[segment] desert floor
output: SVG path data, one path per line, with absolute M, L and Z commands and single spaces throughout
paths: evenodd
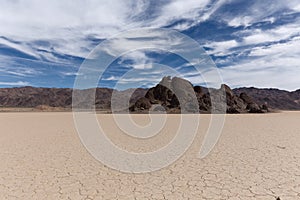
M 228 115 L 219 142 L 210 154 L 204 159 L 197 158 L 198 153 L 211 115 L 201 115 L 201 127 L 195 140 L 190 149 L 178 160 L 173 164 L 159 171 L 142 174 L 134 174 L 124 173 L 108 168 L 91 156 L 81 143 L 76 131 L 71 113 L 27 113 L 0 113 L 0 199 L 115 199 L 168 199 L 172 200 L 191 199 L 238 199 L 245 200 L 250 199 L 275 200 L 277 196 L 282 200 L 291 200 L 300 199 L 300 112 L 288 112 L 268 114 L 262 114 Z M 170 122 L 159 136 L 152 138 L 149 146 L 145 141 L 138 141 L 121 134 L 120 130 L 113 126 L 112 115 L 98 115 L 99 119 L 103 122 L 110 138 L 120 147 L 138 151 L 142 150 L 149 151 L 166 144 L 167 140 L 171 139 L 179 117 L 178 115 L 169 115 Z M 138 123 L 147 123 L 147 116 L 134 116 Z

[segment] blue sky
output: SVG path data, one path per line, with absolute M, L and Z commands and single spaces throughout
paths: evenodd
M 214 61 L 219 70 L 224 82 L 232 87 L 252 86 L 259 87 L 273 87 L 289 90 L 294 90 L 300 88 L 300 0 L 252 0 L 163 0 L 130 0 L 126 1 L 120 0 L 101 1 L 91 0 L 82 1 L 76 0 L 54 0 L 50 1 L 28 0 L 0 0 L 0 87 L 16 87 L 28 85 L 39 87 L 72 87 L 80 65 L 93 49 L 101 42 L 120 32 L 135 28 L 168 28 L 177 30 L 199 42 Z M 138 51 L 132 52 L 117 59 L 112 65 L 109 71 L 102 77 L 103 81 L 102 86 L 112 87 L 128 69 L 138 70 L 138 75 L 134 77 L 125 77 L 124 81 L 130 86 L 141 85 L 145 87 L 149 87 L 155 84 L 165 75 L 173 75 L 169 70 L 152 63 L 157 63 L 170 66 L 177 70 L 182 75 L 195 84 L 202 84 L 202 80 L 193 73 L 192 69 L 178 56 L 165 52 L 153 50 L 149 51 Z M 119 48 L 127 43 L 121 43 Z

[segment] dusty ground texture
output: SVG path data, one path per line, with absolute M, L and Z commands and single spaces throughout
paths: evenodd
M 159 171 L 143 174 L 127 174 L 110 169 L 94 159 L 85 149 L 81 143 L 75 130 L 71 113 L 0 113 L 0 199 L 159 199 L 169 199 L 173 200 L 182 199 L 216 199 L 245 200 L 250 199 L 275 200 L 278 196 L 283 200 L 291 200 L 300 199 L 300 112 L 286 112 L 273 114 L 255 115 L 228 115 L 226 121 L 223 133 L 217 145 L 208 157 L 202 160 L 197 158 L 200 146 L 209 121 L 209 114 L 201 117 L 202 126 L 195 141 L 189 151 L 175 163 L 170 166 Z M 153 143 L 156 148 L 165 145 L 167 140 L 171 140 L 175 122 L 179 120 L 177 115 L 170 116 L 170 122 L 156 138 L 152 138 L 151 144 L 147 146 L 146 142 L 130 141 L 126 136 L 122 136 L 120 130 L 113 128 L 111 115 L 99 115 L 99 119 L 107 126 L 103 128 L 109 130 L 108 136 L 120 147 L 138 151 L 143 150 L 153 150 Z M 146 123 L 147 119 L 141 116 L 135 118 L 142 123 Z

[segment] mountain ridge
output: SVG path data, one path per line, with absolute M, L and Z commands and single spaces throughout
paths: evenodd
M 279 110 L 300 110 L 300 89 L 294 91 L 280 90 L 282 89 L 272 88 L 265 88 L 245 87 L 241 87 L 243 88 L 239 88 L 233 89 L 233 92 L 238 95 L 239 94 L 243 92 L 247 93 L 249 95 L 258 103 L 264 103 L 268 105 L 268 107 Z
M 0 107 L 34 108 L 44 106 L 55 107 L 59 107 L 71 109 L 72 105 L 72 95 L 73 89 L 69 88 L 48 88 L 28 86 L 23 86 L 25 87 L 0 88 Z M 259 106 L 266 105 L 271 109 L 280 110 L 300 110 L 300 89 L 291 92 L 275 88 L 266 88 L 246 87 L 236 88 L 231 90 L 228 86 L 224 84 L 225 90 L 227 89 L 227 96 L 231 96 L 232 99 L 231 106 L 235 106 L 233 101 L 238 101 L 240 105 L 242 100 L 249 99 Z M 91 90 L 95 90 L 96 98 L 96 108 L 101 109 L 110 109 L 110 100 L 114 90 L 118 95 L 125 96 L 133 91 L 134 91 L 132 96 L 130 99 L 130 106 L 134 105 L 139 99 L 144 98 L 148 94 L 149 98 L 149 90 L 153 90 L 157 86 L 148 89 L 142 88 L 133 88 L 121 91 L 108 88 L 98 88 L 84 89 L 87 93 Z M 204 110 L 208 110 L 206 103 L 208 103 L 210 97 L 203 95 L 208 93 L 208 88 L 201 86 L 193 86 L 195 92 L 198 94 L 202 93 L 198 99 L 200 108 Z M 239 111 L 234 109 L 228 112 L 234 113 Z M 164 103 L 170 104 L 171 101 Z M 192 84 L 187 81 L 186 84 Z M 177 100 L 173 99 L 173 103 Z M 162 103 L 161 99 L 158 100 Z M 242 99 L 241 96 L 245 96 Z M 230 104 L 230 101 L 226 103 Z

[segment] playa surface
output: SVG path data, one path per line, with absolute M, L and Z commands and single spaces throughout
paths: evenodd
M 240 115 L 228 115 L 219 141 L 213 150 L 204 160 L 197 157 L 210 120 L 210 115 L 201 115 L 201 126 L 191 148 L 179 159 L 173 164 L 161 170 L 144 174 L 133 174 L 123 173 L 109 168 L 93 158 L 81 144 L 73 122 L 72 113 L 29 113 L 0 113 L 0 161 L 0 199 L 122 199 L 216 199 L 245 200 L 250 199 L 275 200 L 278 196 L 282 200 L 291 200 L 300 199 L 300 112 L 289 112 L 255 115 L 250 114 Z M 111 115 L 98 115 L 99 119 L 105 124 L 104 128 L 111 139 L 117 145 L 123 148 L 134 151 L 151 151 L 163 146 L 174 136 L 177 122 L 179 119 L 179 115 L 168 115 L 170 122 L 160 134 L 152 138 L 150 143 L 129 138 L 114 126 Z M 134 116 L 138 123 L 147 123 L 148 118 L 144 115 Z

